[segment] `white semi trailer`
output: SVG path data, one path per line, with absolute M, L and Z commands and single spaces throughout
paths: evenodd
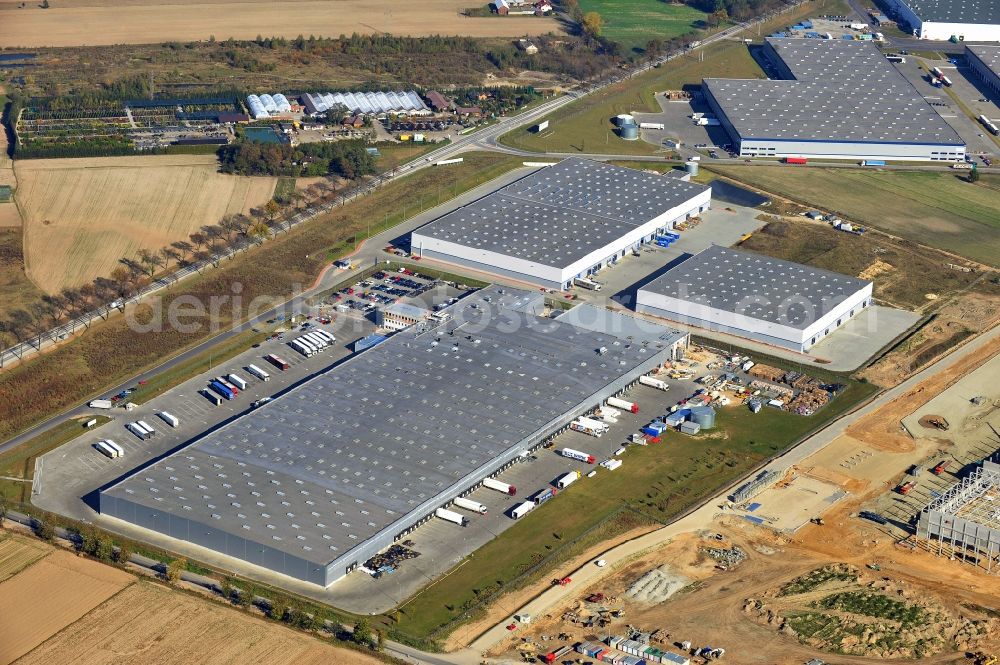
M 494 478 L 484 478 L 483 483 L 484 487 L 498 491 L 511 496 L 515 496 L 517 492 L 516 487 L 507 483 L 505 483 Z
M 483 504 L 467 498 L 461 497 L 455 497 L 454 502 L 455 506 L 481 514 L 487 514 L 487 508 Z
M 468 526 L 469 522 L 468 518 L 456 512 L 443 508 L 437 508 L 434 515 L 439 518 L 459 525 L 464 527 Z

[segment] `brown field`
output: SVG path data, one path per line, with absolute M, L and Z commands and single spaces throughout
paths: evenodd
M 0 538 L 0 582 L 6 580 L 37 561 L 48 553 L 48 548 L 36 541 L 13 534 Z
M 30 651 L 92 610 L 133 581 L 133 576 L 121 570 L 79 557 L 63 550 L 57 550 L 0 585 L 0 636 L 0 663 L 9 663 Z M 67 662 L 65 661 L 42 661 L 37 662 Z
M 156 250 L 176 240 L 185 239 L 204 224 L 216 224 L 222 216 L 261 205 L 272 196 L 276 179 L 229 176 L 216 172 L 217 159 L 212 155 L 182 155 L 17 161 L 15 168 L 18 180 L 18 201 L 24 215 L 25 261 L 28 277 L 49 294 L 109 274 L 121 257 L 133 258 L 141 248 Z
M 317 665 L 331 663 L 338 665 L 380 665 L 382 661 L 367 655 L 339 648 L 309 636 L 226 607 L 182 594 L 154 583 L 144 581 L 135 584 L 101 605 L 17 662 L 21 665 L 48 665 L 52 663 L 76 663 L 90 665 L 117 663 L 168 665 L 179 664 L 267 663 L 271 665 Z
M 511 17 L 469 18 L 459 15 L 461 9 L 480 4 L 466 0 L 426 0 L 420 3 L 403 3 L 396 0 L 337 0 L 333 2 L 314 0 L 225 0 L 207 3 L 190 0 L 172 0 L 168 5 L 149 0 L 62 0 L 52 1 L 50 9 L 40 9 L 37 2 L 20 9 L 21 0 L 1 0 L 0 5 L 0 45 L 25 47 L 96 45 L 208 40 L 212 35 L 217 39 L 253 39 L 258 35 L 293 38 L 300 34 L 333 37 L 355 33 L 368 34 L 386 32 L 406 36 L 457 35 L 473 37 L 511 37 L 560 31 L 555 19 Z

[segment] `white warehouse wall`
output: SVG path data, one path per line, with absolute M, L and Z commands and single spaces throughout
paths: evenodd
M 994 24 L 970 24 L 923 22 L 920 27 L 920 37 L 924 39 L 946 41 L 954 35 L 966 41 L 979 42 L 1000 42 L 1000 25 Z
M 872 284 L 868 284 L 805 329 L 779 324 L 760 319 L 641 289 L 637 292 L 636 311 L 710 330 L 722 332 L 798 351 L 805 351 L 827 335 L 826 329 L 830 334 L 862 311 L 871 303 Z
M 818 141 L 783 141 L 771 139 L 756 139 L 749 138 L 739 140 L 740 156 L 801 157 L 843 159 L 877 159 L 897 161 L 964 161 L 966 152 L 964 145 L 907 144 L 899 143 L 869 143 Z

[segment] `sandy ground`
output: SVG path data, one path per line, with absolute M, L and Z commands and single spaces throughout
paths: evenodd
M 32 564 L 47 554 L 49 549 L 36 541 L 12 534 L 4 534 L 0 540 L 0 583 Z
M 0 585 L 0 633 L 0 663 L 8 663 L 26 653 L 80 618 L 133 581 L 134 577 L 126 572 L 76 556 L 65 551 L 57 550 Z M 68 662 L 61 660 L 37 662 Z
M 177 240 L 184 240 L 203 225 L 216 223 L 226 214 L 249 210 L 266 202 L 273 193 L 276 179 L 230 176 L 218 173 L 214 155 L 156 156 L 18 161 L 15 168 L 19 183 L 18 200 L 25 217 L 25 259 L 28 276 L 42 289 L 51 293 L 110 274 L 121 257 L 134 258 L 140 249 L 158 250 Z
M 184 664 L 217 665 L 233 663 L 267 663 L 271 665 L 318 665 L 332 663 L 339 665 L 377 665 L 382 662 L 373 657 L 336 647 L 309 636 L 246 614 L 240 611 L 180 593 L 153 582 L 141 580 L 100 606 L 19 661 L 19 665 L 48 665 L 54 663 L 71 663 L 86 665 L 121 663 L 159 665 Z
M 355 33 L 368 34 L 386 32 L 399 35 L 422 36 L 441 34 L 475 37 L 509 37 L 558 32 L 561 28 L 555 20 L 531 17 L 509 17 L 469 18 L 459 15 L 460 10 L 477 4 L 462 0 L 425 0 L 419 3 L 402 3 L 395 0 L 335 0 L 219 1 L 208 3 L 183 0 L 162 4 L 149 0 L 119 2 L 101 1 L 53 0 L 49 9 L 40 9 L 35 2 L 20 10 L 18 1 L 4 0 L 0 6 L 0 45 L 25 47 L 95 45 L 205 40 L 212 36 L 221 41 L 228 38 L 253 39 L 258 35 L 293 38 L 300 34 L 333 37 Z
M 783 493 L 796 489 L 822 496 L 834 486 L 847 495 L 825 508 L 814 501 L 815 517 L 823 516 L 824 525 L 806 523 L 792 533 L 751 524 L 741 515 L 719 512 L 706 532 L 683 534 L 657 550 L 621 565 L 597 585 L 578 591 L 575 601 L 549 612 L 504 641 L 496 652 L 519 660 L 521 654 L 544 653 L 562 644 L 626 633 L 626 625 L 667 631 L 670 637 L 659 647 L 679 651 L 676 641 L 727 648 L 725 661 L 739 665 L 794 665 L 816 657 L 842 665 L 886 662 L 879 658 L 825 653 L 803 643 L 745 610 L 746 599 L 765 597 L 770 608 L 810 601 L 805 597 L 786 602 L 774 597 L 774 590 L 792 579 L 830 563 L 847 563 L 859 568 L 865 585 L 889 578 L 891 586 L 906 588 L 896 598 L 915 597 L 928 606 L 943 608 L 942 631 L 952 631 L 964 618 L 986 621 L 990 627 L 980 643 L 964 643 L 918 661 L 922 663 L 964 663 L 963 649 L 998 651 L 1000 635 L 996 621 L 987 621 L 1000 602 L 1000 578 L 899 539 L 905 532 L 856 518 L 859 510 L 872 508 L 891 515 L 885 505 L 898 505 L 902 498 L 891 491 L 909 465 L 937 457 L 946 448 L 959 467 L 978 458 L 974 446 L 985 430 L 980 422 L 999 413 L 995 383 L 989 378 L 999 360 L 1000 342 L 968 357 L 868 416 L 821 450 L 795 466 L 778 486 L 760 495 L 763 511 L 770 504 L 789 514 L 800 512 L 795 505 L 781 506 Z M 673 574 L 693 581 L 663 603 L 629 599 L 628 591 L 663 565 Z M 911 439 L 901 425 L 902 418 L 936 408 L 952 411 L 954 419 L 950 432 L 933 431 Z M 595 591 L 609 596 L 604 606 L 625 613 L 606 627 L 585 628 L 582 622 L 598 608 L 582 599 Z M 719 570 L 704 553 L 705 547 L 726 547 L 736 543 L 748 553 L 747 561 L 727 571 Z M 935 476 L 925 471 L 920 480 L 921 487 L 935 483 L 940 489 L 955 481 L 952 475 Z M 905 522 L 922 504 L 908 496 L 909 505 L 891 517 Z M 983 394 L 988 401 L 976 408 L 963 405 L 974 395 Z M 713 538 L 716 531 L 725 537 L 721 543 Z M 869 563 L 881 567 L 877 572 L 868 568 Z M 898 658 L 892 662 L 919 662 Z M 797 503 L 790 494 L 786 503 Z

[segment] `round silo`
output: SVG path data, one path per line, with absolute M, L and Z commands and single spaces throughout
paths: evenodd
M 619 133 L 621 138 L 625 140 L 638 140 L 639 136 L 639 127 L 635 124 L 628 124 L 620 127 Z
M 691 421 L 700 425 L 701 429 L 710 429 L 714 427 L 715 423 L 715 410 L 710 407 L 704 406 L 706 407 L 696 407 L 691 409 L 690 419 Z
M 615 125 L 619 127 L 623 127 L 628 125 L 632 125 L 636 124 L 634 117 L 630 114 L 620 114 L 615 117 L 614 121 Z
M 686 172 L 691 176 L 696 176 L 699 172 L 699 162 L 695 161 L 687 161 L 685 165 Z

